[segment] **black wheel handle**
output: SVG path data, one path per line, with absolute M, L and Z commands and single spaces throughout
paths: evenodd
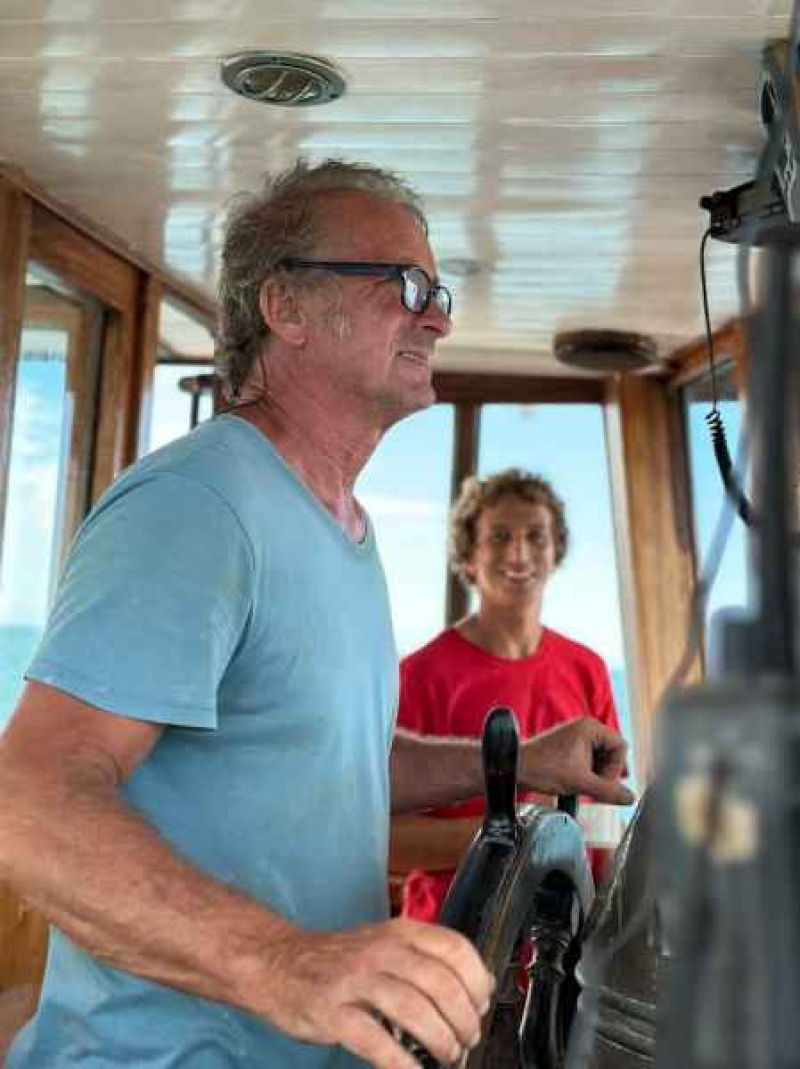
M 498 706 L 489 711 L 484 724 L 482 742 L 482 751 L 486 804 L 486 811 L 483 829 L 486 835 L 502 835 L 515 837 L 518 830 L 516 807 L 517 769 L 519 750 L 519 732 L 516 718 L 512 710 L 506 707 Z
M 517 767 L 519 747 L 519 732 L 516 718 L 511 708 L 495 707 L 488 712 L 484 724 L 482 742 L 482 755 L 486 804 L 486 812 L 481 832 L 484 841 L 490 849 L 502 851 L 513 850 L 518 839 L 519 829 L 516 812 Z M 422 1069 L 442 1069 L 439 1062 L 410 1035 L 405 1032 L 400 1038 L 401 1045 L 415 1056 Z

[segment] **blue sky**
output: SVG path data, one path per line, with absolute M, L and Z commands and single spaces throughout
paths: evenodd
M 63 443 L 69 434 L 71 404 L 65 393 L 64 337 L 54 331 L 32 330 L 24 332 L 23 339 L 28 355 L 42 358 L 23 360 L 18 379 L 10 464 L 6 521 L 0 575 L 0 624 L 37 625 L 44 619 L 50 595 L 51 563 L 57 549 L 54 538 L 60 500 L 59 469 Z

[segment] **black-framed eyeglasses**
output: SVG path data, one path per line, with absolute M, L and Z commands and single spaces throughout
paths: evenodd
M 397 264 L 350 261 L 318 261 L 289 258 L 279 262 L 278 267 L 288 269 L 314 269 L 328 271 L 344 276 L 365 276 L 391 278 L 396 277 L 402 282 L 401 303 L 409 312 L 422 315 L 432 303 L 446 316 L 451 316 L 453 300 L 451 291 L 445 286 L 431 279 L 424 269 L 414 264 Z

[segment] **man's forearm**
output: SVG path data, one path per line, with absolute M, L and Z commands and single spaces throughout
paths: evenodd
M 391 756 L 392 813 L 411 812 L 457 801 L 483 794 L 484 790 L 480 741 L 472 739 L 458 739 L 416 735 L 399 728 L 395 735 Z
M 82 760 L 44 779 L 18 767 L 0 766 L 4 802 L 0 823 L 0 875 L 54 924 L 91 955 L 112 966 L 208 998 L 222 1000 L 269 1017 L 269 992 L 265 983 L 270 949 L 279 949 L 282 935 L 294 930 L 291 924 L 252 900 L 208 876 L 175 854 L 159 834 L 124 803 L 105 769 Z
M 586 794 L 604 804 L 630 805 L 635 796 L 618 781 L 625 772 L 627 745 L 619 735 L 591 717 L 581 717 L 552 728 L 519 744 L 518 785 L 524 789 L 550 795 Z M 419 736 L 397 729 L 391 753 L 392 813 L 416 811 L 454 802 L 483 792 L 481 744 L 478 740 Z

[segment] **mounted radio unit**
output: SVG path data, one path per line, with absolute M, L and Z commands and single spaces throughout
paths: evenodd
M 768 146 L 762 166 L 768 172 L 754 180 L 701 198 L 700 206 L 709 212 L 709 230 L 713 237 L 727 242 L 761 245 L 783 240 L 797 240 L 800 233 L 800 123 L 798 112 L 800 101 L 800 64 L 796 55 L 792 66 L 791 75 L 787 74 L 789 41 L 777 39 L 766 46 L 762 55 L 762 77 L 760 97 L 760 115 L 767 136 Z

